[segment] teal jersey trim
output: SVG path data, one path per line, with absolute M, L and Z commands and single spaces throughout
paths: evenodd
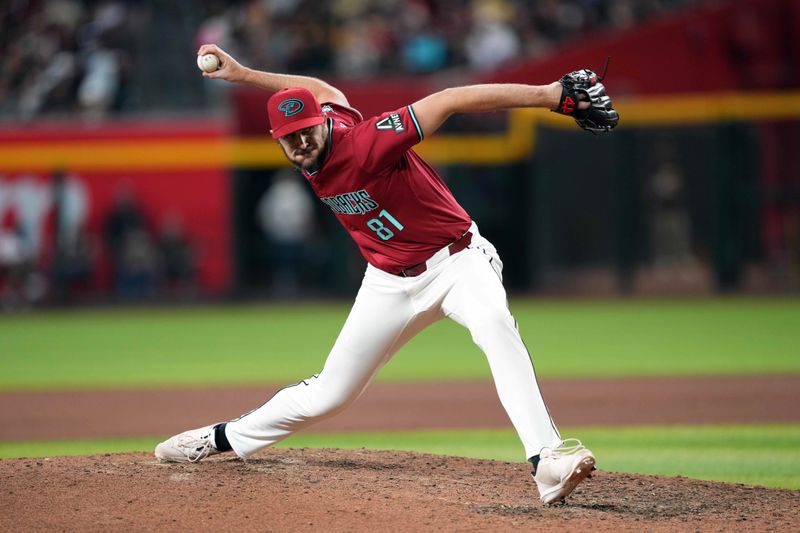
M 407 106 L 409 113 L 409 114 L 413 122 L 419 137 L 420 142 L 421 141 L 425 138 L 424 137 L 423 133 L 411 105 Z

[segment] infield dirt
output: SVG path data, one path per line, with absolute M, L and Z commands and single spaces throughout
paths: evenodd
M 4 480 L 0 502 L 0 531 L 60 530 L 67 531 L 514 531 L 532 530 L 585 531 L 687 531 L 797 531 L 800 526 L 800 492 L 671 478 L 598 472 L 577 489 L 566 505 L 546 507 L 538 503 L 525 465 L 400 452 L 287 449 L 271 449 L 248 461 L 215 458 L 201 464 L 159 464 L 147 453 L 47 459 L 0 460 L 0 475 Z
M 526 464 L 438 456 L 405 452 L 356 450 L 268 449 L 247 462 L 220 456 L 196 465 L 159 464 L 150 453 L 0 460 L 0 531 L 482 531 L 733 531 L 800 531 L 800 492 L 675 478 L 603 472 L 601 456 L 594 476 L 579 487 L 565 505 L 546 507 L 540 504 Z M 683 379 L 550 381 L 542 384 L 556 421 L 564 425 L 671 424 L 798 422 L 800 397 L 800 377 L 794 376 Z M 44 439 L 169 434 L 241 412 L 265 400 L 265 388 L 204 390 L 9 392 L 0 394 L 0 440 Z M 343 414 L 320 426 L 321 431 L 423 427 L 510 427 L 490 383 L 452 384 L 376 385 Z

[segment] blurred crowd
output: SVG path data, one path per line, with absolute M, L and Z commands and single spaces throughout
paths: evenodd
M 121 181 L 117 184 L 113 204 L 103 220 L 103 238 L 108 257 L 114 295 L 120 301 L 132 301 L 165 298 L 190 299 L 194 297 L 196 289 L 197 249 L 186 234 L 182 217 L 175 211 L 160 212 L 157 228 L 153 225 L 138 198 L 131 182 Z
M 626 27 L 676 8 L 699 3 L 704 0 L 353 0 L 314 1 L 310 0 L 208 0 L 188 3 L 153 0 L 5 0 L 0 5 L 0 119 L 29 120 L 44 115 L 80 115 L 99 119 L 109 114 L 199 107 L 203 102 L 203 86 L 188 58 L 201 42 L 219 43 L 246 64 L 260 69 L 352 77 L 438 72 L 453 69 L 491 70 L 517 58 L 542 55 L 562 41 L 593 32 Z
M 544 54 L 558 42 L 605 28 L 622 28 L 679 6 L 695 3 L 691 0 L 543 0 L 533 2 L 518 0 L 334 0 L 322 3 L 308 0 L 246 1 L 232 7 L 220 3 L 198 30 L 196 41 L 221 43 L 234 51 L 249 64 L 266 69 L 295 71 L 327 71 L 342 77 L 372 76 L 383 73 L 431 72 L 458 67 L 480 70 L 493 69 L 513 59 Z
M 29 120 L 45 113 L 71 113 L 80 111 L 91 117 L 101 117 L 110 112 L 121 109 L 130 80 L 131 56 L 134 49 L 131 10 L 125 2 L 94 2 L 69 0 L 37 1 L 7 0 L 0 8 L 0 49 L 3 59 L 0 65 L 0 114 L 8 119 Z
M 144 206 L 130 180 L 117 181 L 112 204 L 102 214 L 99 231 L 91 231 L 87 228 L 92 195 L 80 176 L 56 170 L 47 181 L 31 176 L 11 182 L 0 179 L 0 311 L 21 309 L 40 304 L 67 304 L 79 301 L 108 301 L 109 296 L 119 302 L 146 302 L 168 300 L 193 300 L 197 294 L 198 246 L 186 234 L 183 217 L 175 211 L 152 213 Z

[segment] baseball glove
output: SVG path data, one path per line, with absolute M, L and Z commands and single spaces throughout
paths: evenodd
M 611 98 L 606 95 L 605 88 L 595 72 L 587 69 L 583 69 L 564 75 L 559 81 L 562 86 L 562 93 L 558 107 L 552 111 L 562 114 L 572 116 L 581 128 L 594 134 L 610 132 L 618 124 L 619 116 L 616 110 L 612 106 Z M 579 104 L 586 101 L 590 102 L 590 107 L 583 109 L 579 109 Z

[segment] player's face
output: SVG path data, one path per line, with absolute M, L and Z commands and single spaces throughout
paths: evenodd
M 297 167 L 309 172 L 313 172 L 317 170 L 324 160 L 325 150 L 325 142 L 327 135 L 327 127 L 324 122 L 323 124 L 305 128 L 281 137 L 278 140 L 286 155 L 290 162 Z

